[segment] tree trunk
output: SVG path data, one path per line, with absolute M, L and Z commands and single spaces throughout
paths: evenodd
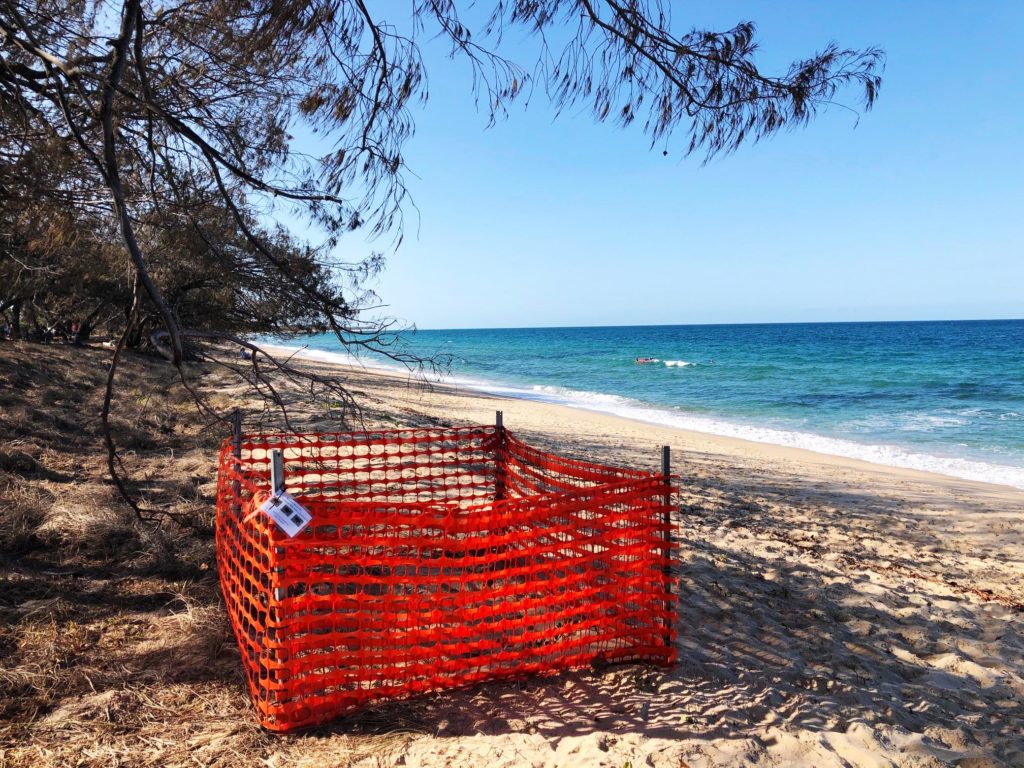
M 18 300 L 13 303 L 11 328 L 12 326 L 12 339 L 22 340 L 21 323 L 22 300 Z
M 85 319 L 80 322 L 73 338 L 73 344 L 76 346 L 82 346 L 87 343 L 90 339 L 93 328 L 93 323 L 99 314 L 107 305 L 101 303 L 97 308 L 92 311 Z
M 90 340 L 92 329 L 92 324 L 88 319 L 80 323 L 71 343 L 75 346 L 83 346 Z
M 148 339 L 149 333 L 149 329 L 156 324 L 157 320 L 152 317 L 147 315 L 136 322 L 130 332 L 125 338 L 125 347 L 129 349 L 137 350 L 143 347 Z M 173 355 L 170 359 L 173 361 Z

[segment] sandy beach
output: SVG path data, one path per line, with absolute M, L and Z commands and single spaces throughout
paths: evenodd
M 0 0 L 0 768 L 1024 768 L 1024 227 L 1020 227 L 1024 3 L 714 3 L 604 1 Z
M 659 766 L 1024 766 L 1024 492 L 778 447 L 662 428 L 576 409 L 495 397 L 370 370 L 346 369 L 341 372 L 363 409 L 362 424 L 369 428 L 491 423 L 500 408 L 506 427 L 530 442 L 574 457 L 656 469 L 662 444 L 671 445 L 679 484 L 676 513 L 679 662 L 671 669 L 624 665 L 493 684 L 374 706 L 324 727 L 289 736 L 273 736 L 257 728 L 219 590 L 210 533 L 141 527 L 118 502 L 105 478 L 99 439 L 86 416 L 98 407 L 106 351 L 41 354 L 22 344 L 0 364 L 4 396 L 0 425 L 10 437 L 0 470 L 0 499 L 15 514 L 0 521 L 10 554 L 3 576 L 0 688 L 0 765 L 437 766 Z M 139 357 L 129 363 L 125 395 L 115 403 L 125 468 L 144 497 L 202 521 L 212 514 L 216 449 L 223 425 L 205 425 L 165 365 Z M 220 409 L 247 402 L 247 430 L 272 417 L 221 374 L 209 370 L 198 379 Z M 289 391 L 296 429 L 337 428 L 303 408 L 298 391 Z M 327 373 L 323 363 L 300 362 Z
M 671 671 L 625 666 L 598 673 L 586 671 L 516 685 L 495 684 L 406 705 L 422 713 L 431 735 L 409 736 L 388 759 L 404 765 L 817 765 L 1022 765 L 1024 752 L 1024 492 L 798 450 L 664 428 L 563 406 L 500 398 L 404 376 L 352 368 L 346 373 L 372 427 L 490 423 L 501 408 L 506 427 L 531 441 L 572 456 L 655 469 L 661 444 L 671 445 L 679 481 L 677 529 L 680 662 Z

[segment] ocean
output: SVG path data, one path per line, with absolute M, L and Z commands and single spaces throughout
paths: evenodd
M 818 451 L 893 466 L 921 469 L 967 479 L 1024 487 L 1024 320 L 653 326 L 455 330 L 421 330 L 402 337 L 407 351 L 449 362 L 452 382 L 482 391 L 600 411 L 662 425 Z M 287 341 L 288 346 L 307 345 L 315 356 L 350 361 L 332 336 Z M 363 364 L 395 367 L 387 361 L 364 354 Z M 636 358 L 653 359 L 638 365 Z

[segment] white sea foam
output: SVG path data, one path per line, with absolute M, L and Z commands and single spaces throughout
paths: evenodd
M 535 394 L 530 399 L 569 405 L 576 405 L 597 410 L 604 408 L 627 406 L 631 401 L 627 398 L 615 395 L 597 392 L 574 390 L 561 387 L 544 385 L 534 385 L 530 391 Z M 488 388 L 488 391 L 492 391 L 489 385 L 481 385 Z M 511 387 L 510 391 L 516 389 Z
M 753 425 L 655 407 L 625 397 L 596 392 L 574 390 L 562 387 L 539 385 L 526 389 L 466 381 L 467 386 L 490 393 L 537 400 L 606 413 L 649 423 L 762 443 L 805 449 L 820 453 L 861 460 L 877 464 L 924 471 L 975 481 L 1006 485 L 1024 489 L 1024 468 L 990 463 L 964 458 L 934 455 L 912 451 L 896 445 L 875 445 L 799 431 Z
M 656 407 L 622 396 L 547 385 L 537 385 L 527 388 L 484 381 L 466 377 L 443 376 L 435 378 L 440 382 L 496 395 L 557 404 L 619 416 L 652 424 L 763 443 L 797 448 L 889 466 L 925 471 L 970 480 L 1011 486 L 1024 489 L 1024 467 L 989 463 L 971 459 L 914 452 L 897 445 L 875 445 L 799 431 L 747 424 Z M 390 370 L 406 370 L 397 364 L 390 364 L 342 353 L 305 348 L 275 346 L 267 348 L 314 360 Z
M 567 399 L 564 404 L 596 410 L 655 424 L 764 443 L 793 447 L 885 465 L 931 472 L 976 481 L 1007 485 L 1024 489 L 1024 468 L 983 462 L 964 458 L 934 455 L 912 451 L 896 445 L 874 445 L 798 431 L 752 425 L 651 407 L 637 402 L 610 403 L 604 407 L 594 407 L 592 397 L 585 397 L 574 403 Z
M 900 415 L 899 428 L 905 431 L 932 432 L 950 427 L 960 427 L 970 425 L 970 420 L 951 414 L 937 414 L 905 413 Z
M 688 361 L 682 360 L 665 360 L 664 362 L 665 366 L 670 367 L 684 367 L 693 365 L 693 363 Z

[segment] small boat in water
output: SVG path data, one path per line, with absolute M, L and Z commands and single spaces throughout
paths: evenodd
M 634 359 L 636 364 L 640 364 L 657 363 L 661 361 L 658 358 L 650 357 L 638 357 Z

